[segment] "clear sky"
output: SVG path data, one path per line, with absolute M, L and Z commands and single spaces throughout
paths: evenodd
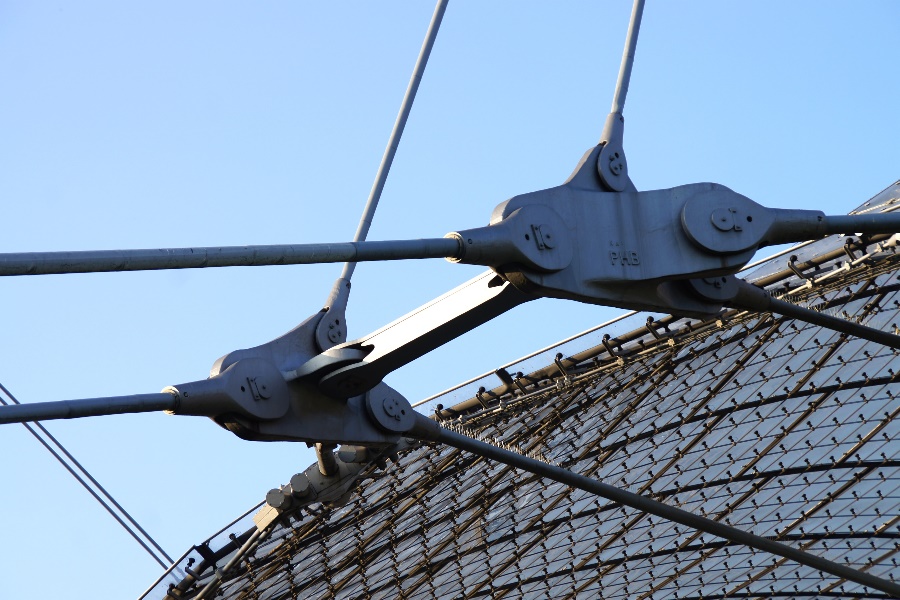
M 352 237 L 433 9 L 433 3 L 181 2 L 68 2 L 4 0 L 0 2 L 0 187 L 3 252 L 347 241 Z M 625 143 L 632 179 L 640 190 L 704 181 L 719 182 L 765 205 L 845 212 L 900 178 L 897 144 L 900 126 L 897 30 L 900 8 L 897 2 L 650 2 L 646 10 L 626 109 Z M 597 137 L 610 104 L 631 2 L 481 2 L 453 0 L 447 13 L 369 239 L 430 237 L 487 223 L 493 206 L 511 196 L 560 184 Z M 340 265 L 12 278 L 0 281 L 0 381 L 24 402 L 154 392 L 168 385 L 204 378 L 216 357 L 278 336 L 320 308 Z M 48 427 L 172 555 L 180 555 L 314 461 L 312 453 L 298 444 L 244 442 L 204 419 L 151 414 L 48 423 Z M 19 425 L 0 427 L 0 597 L 135 598 L 161 570 Z M 612 309 L 542 299 L 518 309 L 389 376 L 388 382 L 413 402 L 620 313 Z M 351 338 L 363 335 L 482 271 L 437 260 L 359 266 L 347 316 Z

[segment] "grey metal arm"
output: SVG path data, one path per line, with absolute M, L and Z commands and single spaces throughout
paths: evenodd
M 459 240 L 447 238 L 433 238 L 414 240 L 281 245 L 119 250 L 16 253 L 0 254 L 0 276 L 177 269 L 221 267 L 307 264 L 457 257 L 461 254 Z
M 175 395 L 168 393 L 157 393 L 126 396 L 19 404 L 0 407 L 0 424 L 87 417 L 106 415 L 174 410 L 177 402 Z
M 900 349 L 900 336 L 812 310 L 772 297 L 764 290 L 750 283 L 732 276 L 690 280 L 687 284 L 691 290 L 708 301 L 755 312 L 773 312 L 784 316 L 871 341 L 891 348 Z
M 523 293 L 494 273 L 488 271 L 376 331 L 354 341 L 334 347 L 312 358 L 298 368 L 283 374 L 290 381 L 305 378 L 315 383 L 318 389 L 335 398 L 346 398 L 364 393 L 376 386 L 389 373 L 517 306 L 534 298 Z
M 367 236 L 394 158 L 421 81 L 449 0 L 438 0 L 404 97 L 383 156 L 354 238 L 354 242 L 364 241 Z M 355 262 L 348 262 L 344 267 L 340 279 L 350 280 L 355 269 Z

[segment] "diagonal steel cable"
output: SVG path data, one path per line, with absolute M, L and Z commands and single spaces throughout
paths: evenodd
M 354 242 L 364 241 L 366 238 L 401 138 L 428 60 L 449 0 L 438 0 L 414 69 L 413 74 L 410 80 L 384 154 L 354 238 Z M 346 262 L 340 278 L 350 280 L 356 266 L 356 262 Z
M 626 37 L 626 42 L 611 108 L 610 113 L 623 113 L 628 88 L 635 56 L 637 43 L 645 0 L 635 0 Z
M 153 538 L 72 455 L 44 426 L 36 422 L 32 423 L 24 422 L 24 426 L 56 459 L 151 556 L 161 567 L 166 568 L 174 562 Z M 7 406 L 11 404 L 20 405 L 20 403 L 6 387 L 0 384 L 0 389 L 10 402 L 0 396 L 0 404 Z

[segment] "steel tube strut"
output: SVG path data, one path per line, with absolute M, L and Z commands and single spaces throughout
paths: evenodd
M 743 281 L 736 297 L 727 303 L 735 308 L 761 312 L 773 312 L 789 318 L 798 320 L 870 341 L 892 348 L 900 349 L 900 336 L 850 321 L 805 308 L 792 303 L 777 299 L 771 296 L 763 289 Z
M 785 301 L 771 298 L 768 310 L 787 317 L 806 322 L 883 345 L 891 348 L 900 349 L 900 336 L 869 327 L 844 319 L 828 315 L 812 310 L 807 309 Z
M 420 439 L 439 442 L 476 454 L 597 495 L 609 500 L 730 541 L 792 560 L 798 563 L 900 598 L 900 585 L 766 538 L 761 537 L 643 496 L 626 491 L 557 466 L 546 463 L 448 430 L 422 415 L 418 415 L 414 428 L 407 434 Z
M 175 395 L 168 393 L 154 393 L 126 396 L 20 404 L 0 407 L 0 424 L 16 423 L 60 419 L 65 419 L 120 414 L 175 410 L 177 401 Z
M 823 228 L 827 234 L 850 233 L 877 234 L 892 234 L 900 232 L 900 213 L 894 212 L 886 213 L 876 213 L 826 216 L 823 220 Z
M 452 238 L 433 238 L 431 239 L 314 244 L 243 246 L 124 250 L 16 253 L 0 254 L 0 276 L 129 271 L 219 267 L 281 265 L 436 258 L 459 258 L 461 250 L 459 241 Z

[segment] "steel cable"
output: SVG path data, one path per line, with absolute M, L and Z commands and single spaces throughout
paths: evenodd
M 72 455 L 44 426 L 36 422 L 32 423 L 24 422 L 25 427 L 56 459 L 147 552 L 162 568 L 166 568 L 174 562 L 160 545 L 152 537 Z M 5 406 L 21 404 L 6 387 L 0 384 L 0 391 L 10 399 L 9 403 L 0 395 L 0 403 Z
M 384 154 L 354 238 L 355 242 L 364 241 L 366 238 L 401 138 L 414 100 L 449 0 L 438 0 L 412 75 L 405 94 L 386 149 Z M 346 262 L 340 278 L 350 280 L 355 269 L 356 262 Z

